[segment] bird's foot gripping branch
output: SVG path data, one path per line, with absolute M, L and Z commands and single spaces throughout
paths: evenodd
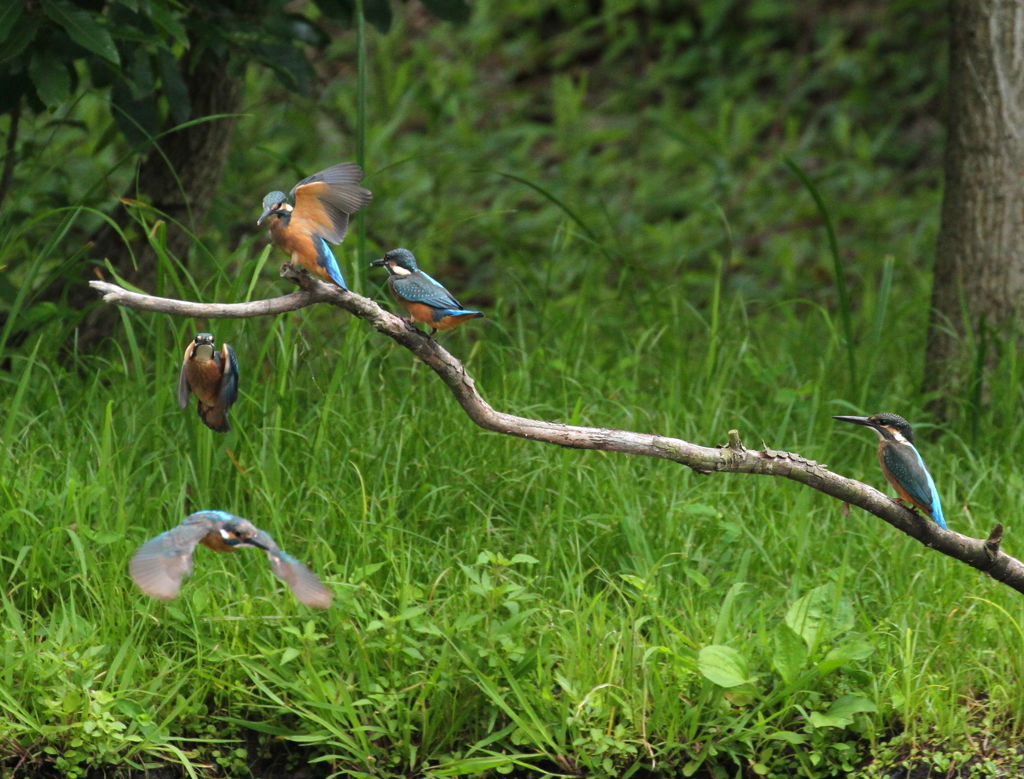
M 863 509 L 921 543 L 974 568 L 1024 594 L 1024 563 L 1001 551 L 1002 529 L 999 525 L 989 539 L 974 539 L 942 527 L 900 505 L 875 488 L 831 472 L 823 465 L 790 452 L 747 449 L 736 431 L 729 431 L 729 442 L 721 447 L 704 447 L 680 439 L 621 430 L 577 426 L 526 418 L 497 411 L 484 400 L 464 366 L 435 340 L 427 338 L 404 319 L 387 312 L 370 299 L 319 280 L 302 270 L 285 264 L 280 275 L 297 283 L 301 290 L 276 298 L 237 304 L 203 304 L 156 297 L 130 291 L 111 283 L 96 280 L 89 283 L 111 304 L 175 316 L 218 318 L 248 318 L 285 313 L 323 302 L 346 310 L 414 354 L 437 374 L 472 421 L 486 430 L 574 449 L 588 449 L 658 458 L 681 463 L 700 473 L 740 473 L 780 477 L 796 481 L 840 501 Z

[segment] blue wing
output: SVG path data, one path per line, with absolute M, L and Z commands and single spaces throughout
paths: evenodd
M 337 261 L 329 245 L 323 237 L 318 235 L 313 237 L 315 243 L 318 251 L 317 264 L 324 269 L 334 282 L 344 290 L 348 291 L 344 279 Z
M 912 444 L 904 443 L 903 444 L 886 446 L 883 452 L 886 468 L 915 503 L 925 509 L 936 523 L 946 529 L 940 501 L 935 484 L 920 455 Z
M 405 276 L 394 275 L 389 277 L 392 288 L 396 294 L 407 301 L 424 304 L 437 309 L 463 310 L 461 304 L 439 283 L 428 275 L 422 272 L 418 272 Z
M 318 608 L 329 608 L 332 597 L 330 591 L 308 568 L 296 559 L 279 548 L 270 536 L 264 531 L 258 530 L 253 539 L 266 551 L 274 575 L 286 583 L 299 601 L 307 605 Z
M 138 549 L 129 564 L 130 575 L 140 589 L 149 596 L 168 601 L 177 595 L 183 578 L 192 574 L 192 555 L 199 542 L 210 530 L 209 523 L 190 521 L 190 516 L 180 525 L 149 540 Z
M 935 483 L 930 473 L 925 466 L 923 460 L 917 452 L 915 447 L 915 454 L 921 467 L 925 474 L 930 493 L 932 497 L 931 503 L 932 509 L 932 518 L 938 525 L 944 529 L 948 529 L 944 517 L 940 499 Z
M 239 374 L 237 360 L 232 348 L 225 342 L 222 347 L 222 355 L 223 371 L 220 391 L 217 403 L 225 413 L 236 402 L 238 395 Z
M 187 359 L 182 365 L 179 378 L 177 393 L 180 408 L 184 409 L 188 406 L 191 393 L 191 389 L 187 379 L 186 369 Z

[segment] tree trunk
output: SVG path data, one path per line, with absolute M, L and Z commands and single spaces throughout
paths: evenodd
M 977 355 L 989 332 L 997 338 L 1012 336 L 1017 313 L 1024 303 L 1024 0 L 950 0 L 951 26 L 947 145 L 945 155 L 945 187 L 937 249 L 931 317 L 927 346 L 924 389 L 939 392 L 931 409 L 941 418 L 949 416 L 948 398 L 963 394 L 968 364 L 985 362 L 985 355 Z
M 192 240 L 187 231 L 197 232 L 222 174 L 235 122 L 233 117 L 200 123 L 163 137 L 141 165 L 136 186 L 124 195 L 128 198 L 145 200 L 168 217 L 166 250 L 180 257 L 186 253 Z M 113 228 L 104 225 L 95 235 L 92 256 L 99 260 L 108 259 L 125 279 L 145 289 L 153 289 L 157 271 L 157 256 L 122 205 L 111 216 L 131 240 L 127 245 Z M 241 101 L 241 81 L 226 74 L 227 66 L 206 50 L 190 73 L 185 76 L 191 102 L 193 119 L 206 116 L 238 113 Z M 89 313 L 79 326 L 78 347 L 87 351 L 112 332 L 117 319 L 105 305 Z M 72 307 L 81 308 L 94 303 L 94 296 L 84 281 L 68 290 L 68 302 Z M 186 230 L 176 227 L 170 220 L 178 221 Z M 84 269 L 92 277 L 92 265 Z

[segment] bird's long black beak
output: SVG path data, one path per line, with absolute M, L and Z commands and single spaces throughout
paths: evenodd
M 371 267 L 381 267 L 385 266 L 385 258 L 381 258 L 371 262 L 369 265 Z
M 872 427 L 877 427 L 868 417 L 852 416 L 833 416 L 832 418 L 839 421 L 843 421 L 862 425 Z
M 273 207 L 266 207 L 260 217 L 257 221 L 257 227 L 273 212 Z

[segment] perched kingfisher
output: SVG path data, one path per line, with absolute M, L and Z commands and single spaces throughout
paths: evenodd
M 219 552 L 226 552 L 246 546 L 262 549 L 267 553 L 273 573 L 287 584 L 297 599 L 306 605 L 318 608 L 329 608 L 332 596 L 330 592 L 308 568 L 279 548 L 268 534 L 258 529 L 248 520 L 223 511 L 209 510 L 188 515 L 180 525 L 149 540 L 138 549 L 129 564 L 130 576 L 146 595 L 163 600 L 170 600 L 177 596 L 183 577 L 192 575 L 193 552 L 199 543 Z
M 384 257 L 370 263 L 371 267 L 384 267 L 389 271 L 388 283 L 393 296 L 411 315 L 408 321 L 425 323 L 432 328 L 430 335 L 432 339 L 438 330 L 449 330 L 469 319 L 484 317 L 482 312 L 467 310 L 437 281 L 419 269 L 414 254 L 403 248 L 397 248 L 386 253 Z
M 913 433 L 910 424 L 901 416 L 890 413 L 880 413 L 869 417 L 849 416 L 833 416 L 834 419 L 867 426 L 874 430 L 879 437 L 878 456 L 884 477 L 896 490 L 902 499 L 920 509 L 944 529 L 948 529 L 944 518 L 940 500 L 934 481 L 913 443 Z
M 229 431 L 228 410 L 237 401 L 239 376 L 236 357 L 231 347 L 225 342 L 218 354 L 215 349 L 213 335 L 200 332 L 186 348 L 178 383 L 178 396 L 180 408 L 184 409 L 188 406 L 190 392 L 196 396 L 198 415 L 206 426 L 217 432 L 225 433 Z
M 290 197 L 279 191 L 269 192 L 262 201 L 263 211 L 257 225 L 269 218 L 270 233 L 274 245 L 290 256 L 292 264 L 301 266 L 311 273 L 326 281 L 332 281 L 343 289 L 348 290 L 336 259 L 327 243 L 341 244 L 346 234 L 350 216 L 371 201 L 372 193 L 358 184 L 362 178 L 362 170 L 356 163 L 341 163 L 302 180 L 291 190 Z

